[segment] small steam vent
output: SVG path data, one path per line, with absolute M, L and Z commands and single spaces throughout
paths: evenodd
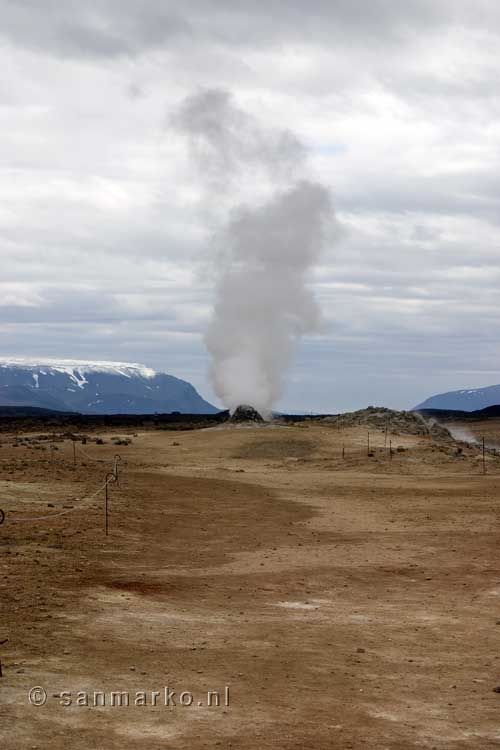
M 235 410 L 231 416 L 228 422 L 235 423 L 246 423 L 251 422 L 258 423 L 262 423 L 265 421 L 261 415 L 254 407 L 247 405 L 239 405 Z

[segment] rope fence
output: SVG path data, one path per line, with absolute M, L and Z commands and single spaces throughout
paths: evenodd
M 112 463 L 116 460 L 116 455 L 113 459 L 105 458 L 99 458 L 92 456 L 85 451 L 78 445 L 74 442 L 75 447 L 78 452 L 88 459 L 93 461 L 97 463 Z
M 108 486 L 112 483 L 119 484 L 119 465 L 122 461 L 120 454 L 116 454 L 112 459 L 98 458 L 92 456 L 78 446 L 78 451 L 88 459 L 98 463 L 109 463 L 113 464 L 113 470 L 107 473 L 104 483 L 92 494 L 88 497 L 62 500 L 62 502 L 71 502 L 78 504 L 74 507 L 68 508 L 58 512 L 37 516 L 32 516 L 16 518 L 9 518 L 10 523 L 18 523 L 44 521 L 53 519 L 78 511 L 87 506 L 101 493 L 105 493 L 104 503 L 105 519 L 105 534 L 108 535 Z M 6 519 L 6 513 L 0 508 L 0 525 L 2 525 Z M 73 452 L 74 464 L 76 467 L 76 444 L 73 440 Z M 52 445 L 51 452 L 52 458 L 54 451 Z
M 113 472 L 116 478 L 116 482 L 119 483 L 118 464 L 122 462 L 122 458 L 120 454 L 116 454 L 112 459 L 100 458 L 94 457 L 84 451 L 80 446 L 76 446 L 75 442 L 73 440 L 73 444 L 74 450 L 76 447 L 78 451 L 88 459 L 100 463 L 113 463 Z M 76 460 L 75 463 L 76 466 Z
M 86 498 L 79 498 L 62 501 L 65 502 L 75 502 L 80 503 L 75 507 L 66 509 L 62 511 L 41 516 L 14 518 L 10 519 L 12 523 L 18 523 L 30 521 L 50 520 L 50 519 L 55 518 L 77 511 L 86 506 L 98 495 L 102 492 L 106 490 L 108 485 L 117 480 L 113 472 L 107 475 L 106 480 L 93 494 Z M 5 516 L 4 512 L 2 510 L 1 513 Z

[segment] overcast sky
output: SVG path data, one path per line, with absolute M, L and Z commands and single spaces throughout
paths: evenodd
M 313 170 L 332 190 L 339 227 L 312 279 L 325 316 L 322 334 L 304 339 L 280 406 L 290 409 L 334 411 L 376 404 L 409 408 L 435 392 L 500 383 L 500 169 L 500 4 L 493 0 L 273 0 L 260 3 L 247 0 L 0 0 L 0 355 L 139 361 L 192 381 L 206 398 L 213 399 L 203 336 L 210 315 L 213 277 L 197 200 L 197 185 L 181 137 L 168 125 L 183 98 L 204 86 L 231 90 L 238 104 L 270 126 L 290 126 L 308 147 Z

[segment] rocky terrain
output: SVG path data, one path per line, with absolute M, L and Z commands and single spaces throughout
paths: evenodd
M 397 411 L 382 407 L 375 407 L 371 406 L 365 409 L 323 418 L 324 423 L 330 424 L 340 428 L 360 426 L 391 432 L 398 435 L 429 435 L 435 438 L 444 439 L 452 439 L 449 431 L 440 425 L 432 418 L 428 419 L 415 412 Z
M 263 423 L 264 420 L 260 413 L 254 408 L 248 405 L 239 405 L 234 411 L 229 418 L 229 422 L 233 424 L 238 423 Z

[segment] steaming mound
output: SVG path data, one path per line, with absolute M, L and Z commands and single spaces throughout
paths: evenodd
M 428 420 L 416 412 L 395 411 L 384 407 L 375 407 L 371 406 L 366 409 L 325 418 L 323 421 L 343 428 L 359 426 L 384 430 L 386 429 L 393 434 L 430 435 L 435 438 L 452 439 L 449 431 L 433 420 Z
M 249 422 L 262 423 L 265 421 L 258 411 L 251 406 L 247 405 L 239 405 L 229 419 L 229 422 L 234 423 L 247 423 Z

